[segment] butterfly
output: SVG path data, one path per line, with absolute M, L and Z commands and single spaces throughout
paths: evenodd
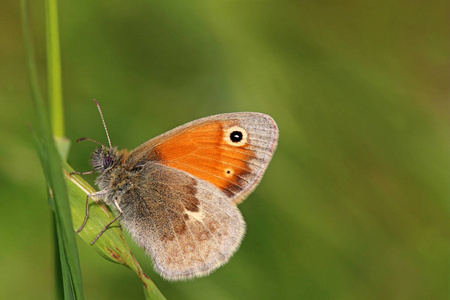
M 93 153 L 91 159 L 92 171 L 73 174 L 84 174 L 99 173 L 96 183 L 101 191 L 88 195 L 86 202 L 86 217 L 78 232 L 85 226 L 89 214 L 88 207 L 89 198 L 98 197 L 117 212 L 117 216 L 98 235 L 93 244 L 108 227 L 118 219 L 131 236 L 152 258 L 155 270 L 163 277 L 169 280 L 181 280 L 204 276 L 226 263 L 239 247 L 245 233 L 246 225 L 241 213 L 237 207 L 258 185 L 276 149 L 279 135 L 277 125 L 271 117 L 263 113 L 245 112 L 220 114 L 199 119 L 185 124 L 147 141 L 132 151 L 122 150 L 112 147 L 101 110 L 98 102 L 94 100 L 99 110 L 107 135 L 109 146 L 88 138 L 82 138 L 77 141 L 90 140 L 101 145 Z

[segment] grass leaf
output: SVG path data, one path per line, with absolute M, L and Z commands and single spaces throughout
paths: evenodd
M 99 254 L 106 259 L 123 265 L 128 267 L 136 273 L 144 284 L 145 295 L 147 299 L 165 299 L 153 282 L 143 271 L 141 267 L 131 252 L 122 234 L 122 231 L 118 223 L 112 225 L 91 247 Z M 72 218 L 74 222 L 74 230 L 78 229 L 85 217 L 85 203 L 87 195 L 96 192 L 84 179 L 77 175 L 69 175 L 73 170 L 67 163 L 64 167 L 64 171 L 69 194 L 70 203 L 72 210 Z M 100 231 L 115 217 L 107 205 L 102 202 L 90 198 L 89 211 L 89 218 L 85 226 L 79 235 L 83 240 L 89 244 L 93 241 Z
M 82 286 L 81 273 L 75 236 L 72 227 L 71 215 L 67 192 L 62 171 L 62 160 L 54 141 L 51 127 L 47 111 L 42 98 L 37 78 L 36 66 L 32 47 L 31 36 L 29 29 L 27 5 L 26 0 L 21 0 L 21 14 L 24 43 L 26 54 L 27 64 L 34 108 L 36 119 L 37 130 L 36 137 L 37 147 L 49 190 L 49 195 L 53 200 L 59 249 L 59 256 L 61 265 L 63 286 L 66 299 L 84 299 Z M 50 198 L 48 202 L 52 202 Z

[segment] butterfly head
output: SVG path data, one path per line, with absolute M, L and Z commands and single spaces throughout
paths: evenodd
M 94 151 L 91 157 L 91 164 L 95 171 L 102 172 L 107 170 L 113 167 L 117 160 L 118 156 L 118 152 L 116 148 L 110 148 L 103 146 L 101 146 Z

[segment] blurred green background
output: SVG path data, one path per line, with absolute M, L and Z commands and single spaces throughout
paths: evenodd
M 233 111 L 256 111 L 270 114 L 277 121 L 280 131 L 279 147 L 259 187 L 240 207 L 249 227 L 241 248 L 227 265 L 205 278 L 179 283 L 166 282 L 153 272 L 150 259 L 138 248 L 133 248 L 138 260 L 166 297 L 175 299 L 448 299 L 449 287 L 449 52 L 449 5 L 448 1 L 201 1 L 59 1 L 60 27 L 67 137 L 73 141 L 84 136 L 107 142 L 93 98 L 100 100 L 113 144 L 130 149 L 159 134 L 181 124 L 203 116 Z M 47 204 L 44 178 L 27 124 L 35 122 L 21 33 L 19 1 L 3 0 L 0 4 L 0 172 L 1 202 L 0 299 L 54 299 L 54 269 L 51 215 Z M 126 268 L 105 261 L 80 240 L 80 255 L 86 299 L 143 299 L 142 286 L 137 276 Z M 44 1 L 29 1 L 35 46 L 42 88 L 46 90 Z M 72 144 L 69 162 L 77 171 L 89 170 L 88 160 L 94 144 Z

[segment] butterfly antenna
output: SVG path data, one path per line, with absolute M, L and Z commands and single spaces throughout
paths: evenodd
M 102 120 L 107 137 L 110 148 L 112 148 L 112 146 L 109 135 L 104 118 L 99 104 L 97 100 L 95 99 L 93 99 L 93 100 L 97 106 L 98 109 Z
M 98 144 L 102 146 L 103 147 L 108 148 L 105 145 L 100 142 L 97 141 L 86 137 L 85 137 L 78 139 L 76 142 L 78 143 L 82 141 L 87 140 Z

